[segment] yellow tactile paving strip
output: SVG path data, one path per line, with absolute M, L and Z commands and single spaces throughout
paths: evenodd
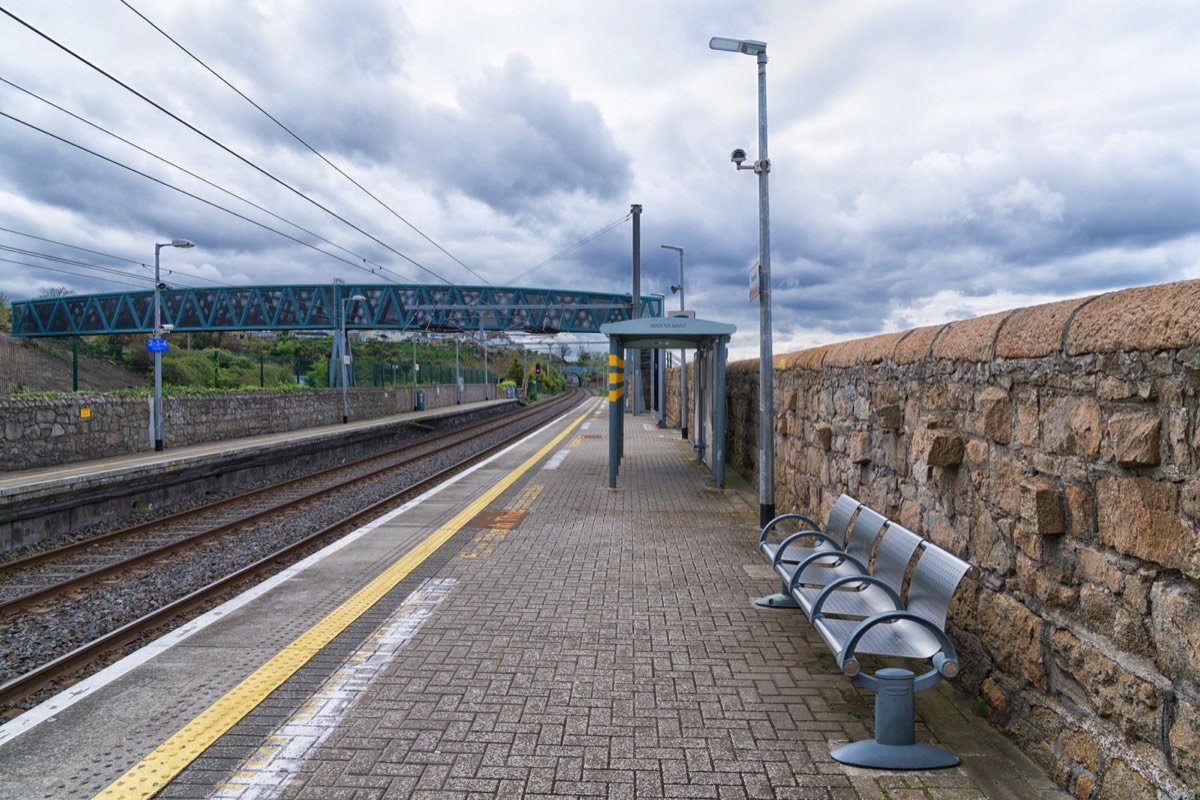
M 303 634 L 97 795 L 96 799 L 117 800 L 151 797 L 198 757 L 341 632 L 442 546 L 471 520 L 546 456 L 588 418 L 598 401 L 592 401 L 586 411 L 536 453 L 502 479 L 348 600 Z

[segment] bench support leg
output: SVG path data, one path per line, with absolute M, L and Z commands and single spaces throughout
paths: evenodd
M 759 598 L 754 601 L 756 605 L 775 608 L 788 608 L 792 609 L 799 608 L 799 605 L 789 593 L 787 584 L 781 580 L 780 591 L 776 593 Z
M 914 674 L 907 669 L 883 668 L 875 673 L 876 708 L 875 713 L 876 736 L 874 740 L 856 742 L 834 749 L 830 755 L 839 762 L 860 767 L 899 770 L 923 770 L 953 767 L 959 764 L 958 757 L 934 745 L 915 741 L 914 717 Z

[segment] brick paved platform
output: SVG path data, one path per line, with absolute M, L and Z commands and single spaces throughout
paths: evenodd
M 942 745 L 964 759 L 962 767 L 934 772 L 890 772 L 844 767 L 830 758 L 831 747 L 872 735 L 873 697 L 851 685 L 800 613 L 756 607 L 751 600 L 773 589 L 777 580 L 756 550 L 757 496 L 738 481 L 720 491 L 677 431 L 657 429 L 648 417 L 626 418 L 626 453 L 616 490 L 607 489 L 606 403 L 554 451 L 500 494 L 412 578 L 372 608 L 367 633 L 340 639 L 235 726 L 161 792 L 162 797 L 406 798 L 605 797 L 1036 800 L 1066 796 L 944 686 L 918 697 L 918 737 Z M 417 524 L 400 515 L 327 561 L 348 558 L 372 540 L 399 552 L 410 547 Z M 276 592 L 270 610 L 253 612 L 255 619 L 294 629 L 317 611 Z M 343 566 L 336 579 L 309 577 L 309 593 L 344 594 L 340 581 L 369 580 L 379 569 Z M 216 639 L 192 646 L 195 659 L 222 660 Z M 31 760 L 41 746 L 32 738 L 9 754 Z M 443 503 L 439 519 L 466 506 L 461 496 Z M 516 462 L 512 459 L 478 480 L 491 482 Z M 126 691 L 150 706 L 148 691 Z M 383 563 L 385 556 L 373 554 L 359 564 Z M 214 680 L 191 682 L 208 689 Z
M 1046 777 L 980 721 L 958 709 L 949 691 L 921 701 L 919 738 L 936 741 L 964 757 L 965 767 L 934 772 L 884 772 L 844 767 L 830 759 L 832 746 L 871 735 L 873 698 L 842 677 L 818 637 L 799 614 L 757 607 L 750 601 L 774 586 L 775 579 L 755 549 L 756 497 L 744 484 L 719 492 L 678 432 L 658 429 L 642 417 L 626 419 L 626 454 L 616 491 L 606 488 L 607 439 L 596 434 L 576 436 L 553 470 L 542 469 L 494 507 L 508 522 L 478 534 L 437 573 L 456 586 L 338 729 L 303 768 L 284 797 L 537 797 L 864 798 L 1031 798 L 1057 796 Z

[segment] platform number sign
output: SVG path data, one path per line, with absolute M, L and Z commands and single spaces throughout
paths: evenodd
M 168 340 L 165 338 L 152 337 L 148 338 L 147 347 L 147 352 L 153 352 L 164 353 L 168 351 Z

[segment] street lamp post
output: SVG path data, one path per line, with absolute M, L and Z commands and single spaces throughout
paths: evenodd
M 164 419 L 162 393 L 161 347 L 155 346 L 154 351 L 154 406 L 153 411 L 154 433 L 154 448 L 157 453 L 164 450 Z M 155 243 L 154 305 L 154 336 L 157 340 L 162 338 L 164 331 L 161 321 L 161 309 L 160 252 L 163 247 L 192 248 L 194 244 L 190 241 L 182 239 L 175 239 L 168 243 Z
M 351 360 L 350 349 L 347 336 L 346 327 L 349 308 L 352 303 L 365 301 L 367 299 L 362 295 L 355 295 L 342 300 L 341 336 L 344 349 L 341 366 L 341 380 L 343 391 L 343 424 L 347 424 L 349 419 L 348 396 L 348 387 L 347 368 Z
M 681 384 L 680 388 L 681 418 L 681 438 L 688 439 L 688 407 L 686 350 L 682 348 L 680 352 L 681 364 Z M 684 249 L 679 246 L 662 244 L 662 248 L 678 252 L 680 272 L 679 284 L 671 286 L 672 293 L 678 292 L 680 296 L 680 311 L 686 310 L 684 286 Z
M 490 377 L 489 379 L 487 341 L 484 326 L 483 311 L 481 307 L 480 312 L 480 339 L 482 347 L 484 364 L 484 377 L 485 401 L 489 399 Z
M 731 157 L 738 169 L 752 169 L 759 176 L 759 277 L 760 332 L 759 443 L 760 525 L 764 526 L 775 517 L 774 490 L 774 448 L 773 377 L 768 176 L 771 167 L 768 155 L 766 85 L 767 44 L 760 41 L 713 37 L 710 41 L 710 49 L 756 56 L 758 67 L 758 159 L 752 166 L 743 167 L 745 152 L 736 149 Z

